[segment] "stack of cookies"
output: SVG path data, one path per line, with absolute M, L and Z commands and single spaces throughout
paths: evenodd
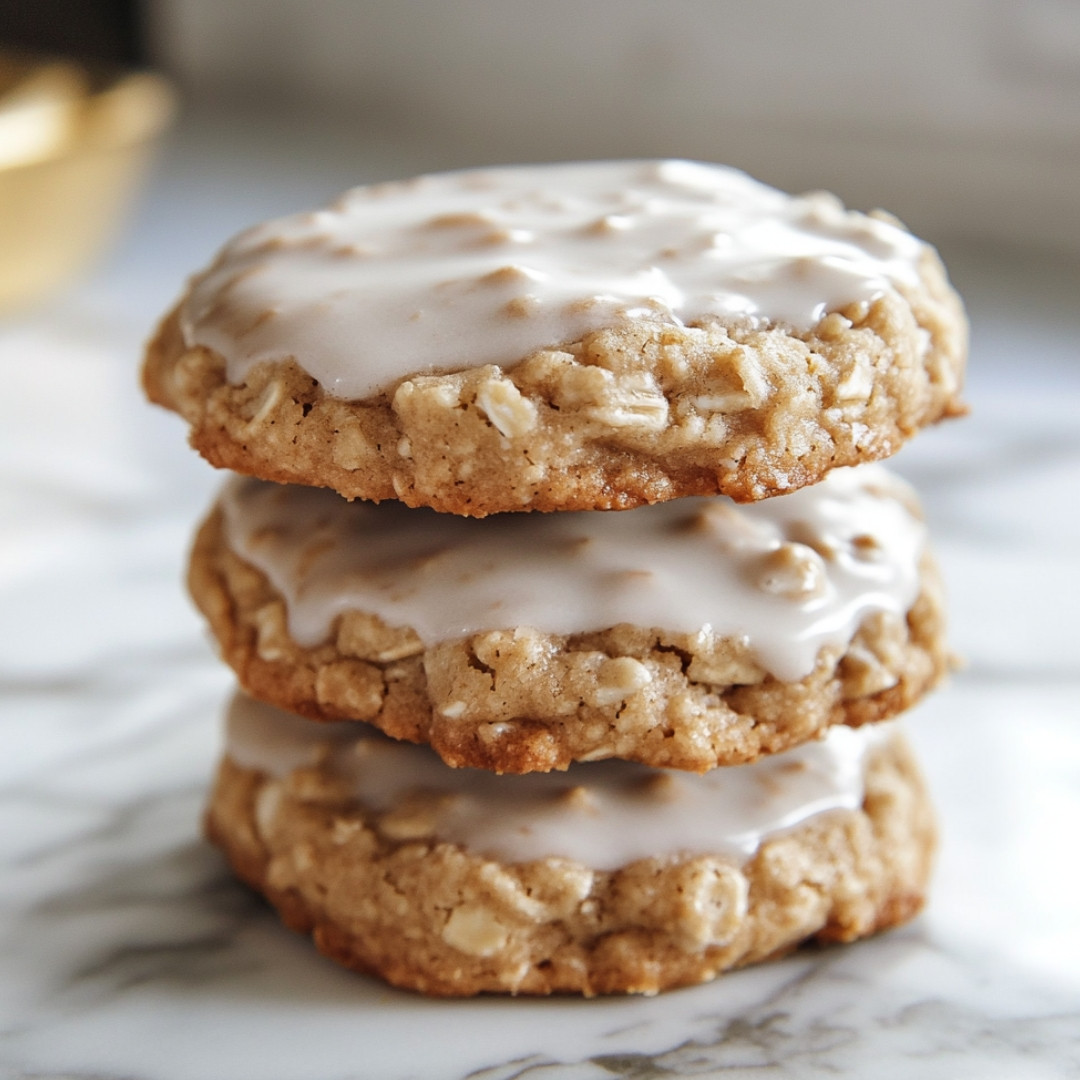
M 674 161 L 597 163 L 460 172 L 353 190 L 332 206 L 244 232 L 190 286 L 150 343 L 144 376 L 149 397 L 187 419 L 193 445 L 212 463 L 235 471 L 194 543 L 189 585 L 239 683 L 206 823 L 238 873 L 334 960 L 431 995 L 656 992 L 782 953 L 807 940 L 848 941 L 909 919 L 923 903 L 934 839 L 933 812 L 895 718 L 939 682 L 947 667 L 941 596 L 914 493 L 877 463 L 924 425 L 956 413 L 966 344 L 963 311 L 934 252 L 890 218 L 852 213 L 825 193 L 792 198 L 724 167 Z

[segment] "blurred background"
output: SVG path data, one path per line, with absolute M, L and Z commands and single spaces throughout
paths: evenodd
M 936 896 L 926 919 L 897 941 L 908 960 L 879 963 L 862 951 L 868 977 L 845 990 L 883 1020 L 877 1036 L 832 1015 L 808 1036 L 771 997 L 751 1035 L 819 1075 L 821 1045 L 867 1047 L 868 1076 L 907 1029 L 925 1035 L 906 1074 L 939 1077 L 1075 1073 L 1080 929 L 1074 821 L 1080 820 L 1080 574 L 1080 428 L 1080 0 L 0 0 L 0 823 L 0 873 L 6 885 L 0 943 L 0 1074 L 26 1076 L 182 1076 L 183 1054 L 203 1049 L 216 1064 L 189 1075 L 222 1075 L 223 1059 L 264 1078 L 309 1075 L 267 1047 L 287 1044 L 327 1075 L 349 1075 L 386 1033 L 420 1028 L 358 1027 L 348 988 L 264 920 L 221 962 L 216 943 L 235 933 L 238 895 L 197 836 L 198 810 L 217 749 L 219 707 L 230 684 L 181 588 L 182 568 L 194 524 L 221 478 L 185 446 L 183 423 L 144 402 L 136 377 L 143 343 L 183 285 L 235 231 L 264 218 L 317 206 L 351 185 L 450 167 L 533 160 L 670 155 L 728 162 L 786 190 L 832 188 L 855 208 L 887 207 L 940 248 L 973 320 L 968 419 L 920 434 L 895 462 L 920 487 L 951 596 L 952 644 L 968 665 L 911 723 L 946 825 Z M 236 983 L 208 993 L 205 971 L 249 972 L 255 1022 L 245 1027 Z M 462 1044 L 481 1054 L 509 1013 L 495 1025 L 462 1028 Z M 884 975 L 891 973 L 914 1006 L 894 1016 Z M 520 1022 L 537 1033 L 554 1014 L 520 1012 Z M 799 984 L 799 1002 L 813 1003 L 815 983 Z
M 832 188 L 855 205 L 889 205 L 916 229 L 1080 247 L 1080 10 L 1075 0 L 867 0 L 767 0 L 751 3 L 723 0 L 398 0 L 156 0 L 146 11 L 147 47 L 201 108 L 248 106 L 305 111 L 426 141 L 435 165 L 593 157 L 684 156 L 732 163 L 786 189 Z
M 269 186 L 294 184 L 297 200 L 402 168 L 430 169 L 495 162 L 600 157 L 683 156 L 728 162 L 788 190 L 829 187 L 857 207 L 887 206 L 917 230 L 942 242 L 958 238 L 1080 253 L 1080 8 L 1076 0 L 864 0 L 763 0 L 754 4 L 729 0 L 233 0 L 0 0 L 0 44 L 164 71 L 181 91 L 184 109 L 169 166 L 190 169 L 192 155 L 255 159 Z

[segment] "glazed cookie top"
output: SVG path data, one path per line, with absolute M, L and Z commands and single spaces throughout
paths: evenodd
M 693 776 L 621 761 L 573 764 L 569 772 L 506 777 L 474 769 L 449 769 L 429 748 L 398 742 L 352 723 L 317 724 L 238 694 L 229 709 L 225 752 L 239 766 L 279 778 L 304 767 L 321 767 L 350 784 L 358 800 L 375 812 L 395 814 L 394 824 L 404 831 L 411 823 L 479 854 L 519 863 L 551 856 L 573 859 L 595 869 L 616 869 L 637 859 L 691 852 L 724 853 L 739 861 L 751 857 L 765 839 L 820 813 L 863 805 L 866 753 L 892 736 L 895 724 L 832 728 L 824 738 L 756 762 Z
M 750 327 L 779 325 L 806 332 L 830 312 L 918 285 L 927 246 L 894 223 L 847 210 L 832 196 L 821 193 L 791 197 L 730 168 L 684 161 L 630 161 L 519 167 L 449 173 L 353 189 L 328 209 L 284 218 L 253 228 L 232 241 L 208 270 L 195 279 L 179 310 L 179 325 L 186 347 L 207 346 L 225 359 L 229 382 L 238 383 L 259 362 L 292 360 L 331 396 L 356 401 L 391 389 L 406 376 L 494 365 L 507 370 L 537 350 L 576 341 L 600 328 L 645 321 L 683 327 L 739 317 Z
M 389 625 L 411 627 L 426 646 L 485 630 L 527 627 L 549 633 L 572 634 L 625 624 L 743 639 L 764 668 L 779 679 L 795 681 L 809 674 L 823 645 L 846 645 L 866 615 L 883 610 L 902 618 L 918 595 L 925 530 L 910 488 L 878 465 L 833 470 L 821 484 L 760 503 L 740 507 L 723 497 L 680 500 L 614 514 L 598 511 L 543 515 L 499 515 L 480 521 L 387 504 L 348 503 L 332 492 L 235 478 L 227 484 L 220 500 L 229 547 L 266 575 L 285 600 L 292 637 L 308 647 L 328 638 L 336 616 L 353 609 L 375 614 Z

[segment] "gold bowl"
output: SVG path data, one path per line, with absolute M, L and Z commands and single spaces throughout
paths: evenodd
M 36 61 L 0 54 L 0 311 L 10 310 L 40 298 L 84 267 L 105 246 L 144 173 L 155 143 L 175 113 L 175 95 L 165 80 L 153 74 L 89 71 L 67 61 Z

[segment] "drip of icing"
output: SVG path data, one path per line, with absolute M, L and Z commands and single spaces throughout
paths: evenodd
M 348 502 L 330 491 L 237 478 L 227 483 L 221 498 L 227 542 L 237 554 L 264 572 L 286 602 L 290 634 L 304 647 L 325 641 L 337 616 L 353 609 L 375 614 L 389 625 L 412 627 L 426 646 L 485 630 L 527 627 L 554 634 L 586 632 L 626 623 L 669 631 L 744 638 L 762 666 L 779 679 L 794 681 L 809 674 L 823 645 L 846 645 L 868 613 L 886 612 L 903 617 L 917 596 L 925 527 L 914 512 L 911 489 L 878 465 L 833 470 L 820 484 L 754 504 L 738 505 L 723 497 L 686 499 L 615 513 L 503 514 L 477 520 L 385 503 Z
M 429 748 L 390 740 L 365 726 L 352 723 L 316 724 L 238 694 L 229 710 L 226 753 L 239 766 L 278 778 L 323 759 L 331 771 L 350 780 L 356 800 L 376 812 L 393 811 L 410 798 L 422 802 L 435 837 L 511 863 L 560 856 L 599 870 L 616 869 L 640 858 L 712 853 L 748 860 L 767 838 L 821 813 L 862 806 L 866 753 L 896 730 L 893 724 L 866 725 L 862 729 L 834 726 L 824 738 L 750 764 L 717 769 L 700 776 L 620 761 L 575 764 L 566 772 L 501 777 L 481 770 L 448 768 Z
M 847 210 L 829 194 L 790 197 L 729 168 L 682 161 L 637 161 L 534 166 L 442 174 L 350 190 L 328 209 L 284 218 L 253 228 L 232 241 L 208 270 L 195 279 L 179 313 L 185 344 L 211 347 L 226 359 L 228 379 L 237 384 L 255 363 L 293 359 L 332 396 L 359 400 L 387 389 L 409 375 L 495 364 L 507 368 L 539 349 L 567 344 L 600 327 L 643 318 L 684 325 L 732 317 L 808 330 L 827 313 L 916 283 L 924 245 L 898 226 Z

